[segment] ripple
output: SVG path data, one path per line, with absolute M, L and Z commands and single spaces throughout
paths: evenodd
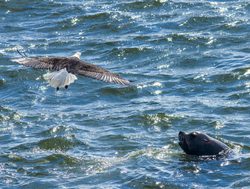
M 26 5 L 22 3 L 14 4 L 13 5 L 10 1 L 11 4 L 8 3 L 8 1 L 4 1 L 6 2 L 3 7 L 5 7 L 5 9 L 7 9 L 10 13 L 23 12 L 27 11 L 33 8 L 30 7 L 24 6 Z
M 79 159 L 72 157 L 68 155 L 62 154 L 52 154 L 50 155 L 37 158 L 33 158 L 27 157 L 27 158 L 20 156 L 22 155 L 14 154 L 7 154 L 0 157 L 4 158 L 8 158 L 8 161 L 19 165 L 20 164 L 24 163 L 24 168 L 27 166 L 34 164 L 36 165 L 34 168 L 35 172 L 37 172 L 36 169 L 40 169 L 42 171 L 39 167 L 40 166 L 48 164 L 54 165 L 55 164 L 62 166 L 72 166 L 79 165 L 80 161 Z M 35 175 L 38 176 L 40 175 Z M 35 176 L 34 174 L 33 176 Z
M 144 176 L 138 175 L 134 177 L 136 178 L 130 180 L 126 185 L 133 188 L 147 188 L 152 189 L 157 188 L 161 189 L 162 188 L 171 188 L 175 189 L 182 188 L 181 184 L 177 183 L 162 183 L 159 181 L 155 181 L 156 179 L 150 176 Z
M 174 156 L 178 153 L 174 150 L 174 146 L 173 144 L 169 144 L 169 145 L 164 146 L 160 148 L 152 147 L 148 147 L 144 149 L 135 151 L 127 154 L 125 157 L 128 159 L 137 159 L 144 157 L 142 156 L 146 156 L 154 159 L 161 160 L 165 160 L 170 157 Z
M 126 97 L 131 98 L 136 96 L 138 92 L 136 87 L 130 86 L 132 87 L 116 88 L 111 88 L 109 87 L 103 88 L 99 91 L 104 95 L 120 96 L 122 96 Z
M 79 159 L 72 157 L 68 155 L 60 154 L 54 154 L 50 155 L 46 157 L 44 157 L 38 160 L 39 161 L 50 162 L 48 163 L 54 164 L 58 164 L 62 166 L 72 166 L 79 165 L 80 161 Z
M 143 1 L 137 1 L 125 3 L 122 5 L 124 9 L 132 11 L 133 10 L 140 10 L 147 9 L 158 8 L 163 5 L 166 1 L 167 0 L 154 0 L 149 2 Z
M 95 13 L 92 13 L 86 14 L 80 17 L 79 16 L 79 20 L 84 20 L 82 21 L 87 20 L 93 20 L 95 21 L 99 19 L 103 20 L 104 19 L 108 19 L 110 17 L 110 13 L 104 12 L 99 12 Z
M 54 136 L 61 135 L 67 133 L 72 133 L 72 132 L 77 130 L 76 128 L 63 126 L 55 126 L 51 128 L 40 133 L 39 134 L 39 135 L 50 136 Z
M 147 84 L 140 84 L 136 87 L 139 89 L 148 88 L 152 87 L 159 88 L 163 88 L 163 84 L 160 82 L 155 81 L 155 82 Z
M 211 25 L 218 22 L 222 22 L 224 19 L 224 17 L 220 16 L 207 16 L 203 15 L 205 16 L 195 16 L 188 19 L 188 20 L 181 24 L 181 26 L 194 27 L 198 26 L 199 27 L 208 27 L 211 23 Z
M 245 179 L 241 179 L 233 183 L 232 187 L 237 188 L 242 188 L 249 187 L 250 183 L 249 178 L 243 178 Z
M 0 121 L 4 122 L 8 121 L 13 120 L 15 121 L 20 120 L 21 116 L 22 118 L 21 114 L 20 114 L 17 112 L 7 107 L 0 106 L 0 113 L 1 113 L 0 117 Z
M 37 78 L 37 76 L 39 72 L 42 73 L 39 71 L 37 72 L 31 69 L 27 68 L 17 69 L 19 68 L 14 68 L 14 70 L 6 70 L 4 73 L 5 76 L 9 78 L 16 79 L 17 81 L 24 80 L 31 80 L 29 79 L 36 80 Z
M 55 26 L 57 28 L 59 27 L 60 30 L 63 30 L 70 29 L 75 26 L 77 26 L 85 22 L 91 22 L 98 23 L 98 20 L 105 20 L 109 19 L 111 15 L 109 13 L 105 12 L 97 12 L 99 13 L 88 14 L 82 15 L 84 16 L 79 16 L 70 18 L 66 18 L 63 20 L 56 23 L 57 27 Z M 93 27 L 102 27 L 100 26 L 101 22 L 100 24 L 96 25 L 93 24 L 92 28 Z M 105 26 L 108 26 L 113 27 L 113 25 L 109 24 L 105 24 Z
M 6 81 L 4 78 L 0 78 L 0 87 L 3 87 L 5 85 Z
M 114 56 L 123 57 L 127 57 L 137 55 L 143 54 L 148 52 L 148 53 L 153 49 L 146 47 L 125 47 L 121 48 L 115 48 L 111 50 L 113 51 L 111 51 Z
M 163 127 L 168 127 L 172 126 L 173 123 L 183 118 L 182 117 L 182 116 L 173 115 L 169 115 L 164 113 L 158 113 L 156 114 L 147 114 L 140 116 L 140 122 L 142 125 L 149 126 L 153 126 L 151 125 Z
M 226 2 L 146 0 L 115 1 L 109 0 L 96 1 L 22 0 L 1 0 L 0 5 L 1 19 L 0 36 L 0 152 L 0 188 L 73 188 L 168 188 L 209 188 L 247 187 L 249 175 L 249 96 L 250 92 L 249 75 L 249 1 L 231 1 Z M 44 72 L 14 64 L 10 59 L 17 56 L 16 49 L 24 49 L 33 56 L 66 56 L 78 51 L 82 52 L 82 59 L 88 62 L 93 62 L 134 81 L 132 86 L 125 87 L 97 82 L 82 78 L 67 90 L 57 92 L 45 84 L 40 77 Z M 211 133 L 231 147 L 235 153 L 232 157 L 211 160 L 191 157 L 184 154 L 178 144 L 178 133 L 180 129 L 187 132 L 196 130 Z
M 212 82 L 223 83 L 231 83 L 237 81 L 238 81 L 239 77 L 239 74 L 237 73 L 225 73 L 221 74 L 216 74 L 211 76 L 210 78 Z
M 246 69 L 244 75 L 245 76 L 246 76 L 250 75 L 250 69 Z
M 169 36 L 172 42 L 173 41 L 188 43 L 198 44 L 200 45 L 210 42 L 211 38 L 212 37 L 206 36 L 201 35 L 203 34 L 198 33 L 194 34 L 186 33 L 180 33 L 176 34 L 173 34 Z
M 82 142 L 74 138 L 58 137 L 53 137 L 55 138 L 50 138 L 42 140 L 39 141 L 37 145 L 38 145 L 39 148 L 46 150 L 55 150 L 66 151 L 73 148 L 73 147 L 78 146 L 83 144 Z

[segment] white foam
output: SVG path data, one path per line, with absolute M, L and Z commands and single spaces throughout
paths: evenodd
M 248 68 L 244 74 L 245 76 L 250 75 L 250 68 L 249 70 Z
M 162 91 L 161 90 L 157 90 L 153 92 L 154 94 L 158 95 L 162 93 Z

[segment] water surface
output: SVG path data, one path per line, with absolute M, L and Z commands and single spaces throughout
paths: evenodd
M 250 96 L 250 4 L 248 0 L 215 1 L 169 0 L 125 0 L 117 1 L 111 0 L 89 1 L 63 0 L 0 0 L 0 7 L 0 188 L 174 188 L 248 188 L 250 184 L 250 131 L 249 124 Z M 10 58 L 19 57 L 16 48 L 23 50 L 30 56 L 70 56 L 78 51 L 82 53 L 82 60 L 104 67 L 133 81 L 134 86 L 125 87 L 101 82 L 81 77 L 67 90 L 56 91 L 47 85 L 41 76 L 47 71 L 35 70 L 13 63 Z M 203 160 L 185 155 L 178 145 L 178 134 L 180 130 L 188 132 L 196 130 L 205 132 L 229 145 L 235 153 L 233 156 L 218 160 Z

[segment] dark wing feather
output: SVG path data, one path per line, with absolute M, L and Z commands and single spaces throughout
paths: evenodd
M 95 65 L 86 63 L 82 61 L 78 61 L 81 63 L 77 65 L 77 74 L 81 75 L 95 79 L 107 82 L 119 84 L 124 85 L 128 85 L 131 83 L 127 80 L 122 78 L 118 75 L 110 72 L 107 70 Z
M 75 60 L 74 58 L 69 59 L 71 58 L 57 57 L 36 57 L 28 58 L 30 57 L 26 57 L 22 58 L 12 59 L 12 61 L 13 61 L 26 66 L 35 68 L 40 69 L 58 70 L 60 70 L 64 68 L 68 67 L 69 63 L 70 65 L 70 60 L 73 60 L 75 63 L 74 59 Z

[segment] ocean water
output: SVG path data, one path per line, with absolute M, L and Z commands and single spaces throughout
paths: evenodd
M 155 188 L 250 188 L 250 4 L 249 0 L 232 0 L 228 1 L 202 0 L 89 0 L 85 1 L 75 0 L 0 0 L 0 188 L 101 188 L 106 189 Z M 82 52 L 81 59 L 103 67 L 133 81 L 133 86 L 119 86 L 81 77 L 67 90 L 57 91 L 49 86 L 41 76 L 47 71 L 31 69 L 14 63 L 11 59 L 20 56 L 15 49 L 23 51 L 30 56 L 70 56 L 76 52 Z M 185 155 L 178 144 L 178 131 L 199 131 L 207 133 L 229 145 L 234 152 L 231 156 L 215 160 L 210 159 L 206 160 Z

